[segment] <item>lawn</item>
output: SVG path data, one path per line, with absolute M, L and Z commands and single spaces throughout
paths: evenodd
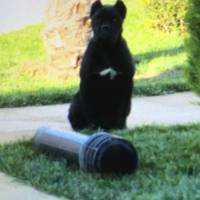
M 41 104 L 65 103 L 70 101 L 73 95 L 77 91 L 79 81 L 78 79 L 66 80 L 57 79 L 53 80 L 47 77 L 39 75 L 32 76 L 29 72 L 29 67 L 41 65 L 41 66 L 45 63 L 46 53 L 41 34 L 43 27 L 42 23 L 24 28 L 20 30 L 0 35 L 0 86 L 1 90 L 0 97 L 0 107 L 13 106 L 20 106 Z M 146 19 L 144 11 L 139 9 L 139 6 L 132 1 L 127 0 L 128 12 L 124 27 L 124 36 L 126 39 L 133 55 L 138 62 L 134 93 L 136 95 L 156 95 L 189 90 L 190 88 L 185 79 L 184 73 L 184 69 L 186 65 L 186 55 L 183 44 L 184 42 L 184 34 L 180 34 L 175 31 L 168 33 L 152 30 L 146 23 Z
M 124 137 L 134 144 L 138 152 L 140 162 L 138 171 L 132 175 L 120 177 L 109 176 L 109 177 L 86 173 L 79 170 L 77 166 L 63 159 L 55 158 L 40 153 L 33 150 L 32 145 L 30 141 L 23 141 L 12 144 L 0 145 L 0 170 L 21 180 L 27 184 L 29 184 L 40 190 L 45 191 L 60 196 L 67 197 L 68 199 L 91 200 L 103 200 L 107 199 L 120 200 L 170 200 L 174 199 L 189 200 L 200 200 L 200 138 L 199 134 L 200 130 L 200 123 L 195 125 L 162 127 L 149 126 L 138 128 L 131 130 L 117 131 L 115 133 Z

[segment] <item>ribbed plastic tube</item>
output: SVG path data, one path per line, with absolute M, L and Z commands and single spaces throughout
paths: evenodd
M 72 159 L 79 163 L 81 169 L 89 172 L 106 173 L 124 174 L 128 174 L 132 173 L 137 169 L 138 165 L 138 156 L 136 150 L 131 143 L 124 139 L 120 137 L 111 135 L 107 133 L 103 132 L 97 133 L 90 136 L 85 135 L 77 133 L 67 133 L 60 131 L 52 129 L 46 128 L 41 128 L 37 130 L 37 131 L 33 140 L 34 147 L 39 150 L 48 152 L 53 153 L 57 155 L 63 156 L 67 159 Z

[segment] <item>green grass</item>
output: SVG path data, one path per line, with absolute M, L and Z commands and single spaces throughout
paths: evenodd
M 44 76 L 33 76 L 28 73 L 28 69 L 24 71 L 22 70 L 25 64 L 26 68 L 36 65 L 41 65 L 45 62 L 46 54 L 41 35 L 43 25 L 39 24 L 39 25 L 30 26 L 18 31 L 0 35 L 0 107 L 25 106 L 25 105 L 46 104 L 61 103 L 70 101 L 73 95 L 77 91 L 79 80 L 53 80 Z M 185 76 L 183 72 L 186 65 L 186 54 L 183 46 L 184 40 L 184 36 L 175 31 L 167 34 L 162 32 L 156 31 L 149 28 L 146 22 L 146 14 L 139 5 L 139 1 L 126 0 L 125 2 L 128 6 L 128 14 L 124 28 L 124 35 L 132 53 L 138 62 L 134 95 L 156 95 L 191 90 L 185 79 Z M 103 1 L 106 2 L 114 2 L 112 1 Z
M 132 142 L 138 151 L 140 163 L 137 173 L 129 176 L 119 177 L 110 176 L 108 177 L 101 177 L 101 175 L 85 173 L 79 170 L 77 166 L 63 159 L 56 159 L 50 156 L 44 155 L 32 149 L 31 141 L 23 141 L 12 144 L 0 145 L 0 170 L 21 180 L 27 184 L 29 184 L 40 190 L 49 192 L 58 196 L 68 197 L 68 199 L 89 200 L 128 200 L 132 199 L 137 200 L 198 200 L 200 199 L 200 137 L 200 124 L 195 125 L 176 126 L 166 127 L 148 126 L 131 130 L 117 131 L 116 133 L 124 137 L 128 140 Z
M 19 66 L 20 63 L 26 61 L 35 60 L 39 61 L 44 60 L 45 56 L 45 50 L 44 45 L 41 38 L 41 34 L 40 34 L 43 28 L 43 24 L 40 24 L 38 25 L 29 26 L 18 31 L 14 31 L 6 34 L 0 34 L 0 68 L 1 72 L 0 75 L 2 79 L 2 77 L 4 72 L 9 72 L 9 69 L 14 67 Z

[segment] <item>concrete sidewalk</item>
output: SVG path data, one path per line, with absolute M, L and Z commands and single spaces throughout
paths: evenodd
M 158 125 L 162 125 L 183 124 L 200 122 L 200 106 L 196 104 L 200 103 L 200 99 L 193 93 L 188 92 L 186 93 L 179 93 L 165 96 L 145 97 L 137 97 L 132 100 L 132 109 L 127 122 L 129 128 L 150 124 Z M 69 104 L 64 105 L 58 105 L 34 107 L 12 108 L 8 108 L 0 109 L 0 143 L 15 141 L 16 139 L 31 138 L 38 127 L 43 126 L 51 127 L 67 131 L 72 131 L 67 118 Z M 14 179 L 0 173 L 0 199 L 5 200 L 14 200 L 18 199 L 25 200 L 53 200 L 58 198 L 39 192 L 29 186 L 25 186 L 14 181 Z
M 14 178 L 8 176 L 3 174 L 4 173 L 0 173 L 0 199 L 3 200 L 65 200 L 47 194 L 45 193 L 40 192 L 36 190 L 31 187 L 20 183 L 20 184 L 14 180 Z
M 138 126 L 150 124 L 165 125 L 180 124 L 193 123 L 200 122 L 200 106 L 196 105 L 200 103 L 200 99 L 195 94 L 188 92 L 163 96 L 147 97 L 139 97 L 133 98 L 132 105 L 132 109 L 127 122 L 128 128 L 132 128 Z M 66 131 L 72 131 L 69 123 L 67 119 L 69 104 L 63 105 L 56 105 L 33 107 L 12 108 L 8 108 L 0 109 L 0 142 L 7 142 L 22 138 L 29 138 L 33 136 L 37 128 L 41 126 L 53 127 L 59 129 Z

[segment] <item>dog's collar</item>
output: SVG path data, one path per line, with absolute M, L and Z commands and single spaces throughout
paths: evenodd
M 110 75 L 110 79 L 113 80 L 114 80 L 117 75 L 121 73 L 118 72 L 114 69 L 110 67 L 108 68 L 107 68 L 99 72 L 99 75 L 103 77 L 103 76 Z

